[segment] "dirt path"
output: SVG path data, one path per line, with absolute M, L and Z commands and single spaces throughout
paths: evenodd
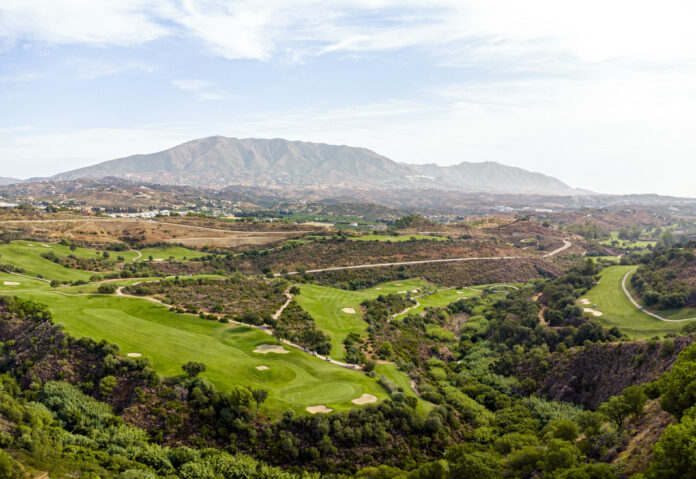
M 133 251 L 137 253 L 137 256 L 131 260 L 134 262 L 141 258 L 142 257 L 142 253 L 139 251 L 134 249 L 130 249 L 128 250 Z
M 272 315 L 273 320 L 278 320 L 284 310 L 290 303 L 293 299 L 293 296 L 289 293 L 289 289 L 284 292 L 284 293 L 287 298 L 286 302 Z
M 566 250 L 572 246 L 572 243 L 566 239 L 563 240 L 564 244 L 563 246 L 553 251 L 542 256 L 542 257 L 546 258 L 548 257 L 552 257 Z
M 405 309 L 404 310 L 392 315 L 389 319 L 389 321 L 393 320 L 395 318 L 400 315 L 408 313 L 409 311 L 418 307 L 421 305 L 414 296 L 410 298 L 414 300 L 416 304 L 409 307 Z
M 347 266 L 333 267 L 318 269 L 306 270 L 306 273 L 315 273 L 344 270 L 361 269 L 384 267 L 395 266 L 437 263 L 456 262 L 479 261 L 496 261 L 518 259 L 528 258 L 527 257 L 515 256 L 499 256 L 497 257 L 473 257 L 451 258 L 444 259 L 422 260 L 384 263 L 367 264 Z M 299 272 L 293 271 L 285 274 L 291 275 L 295 275 Z M 279 277 L 283 275 L 277 272 L 274 276 Z
M 636 269 L 631 269 L 633 270 L 628 271 L 624 277 L 623 277 L 621 285 L 624 293 L 631 303 L 639 310 L 648 315 L 665 322 L 675 322 L 688 321 L 695 320 L 696 318 L 672 319 L 665 318 L 657 314 L 647 310 L 640 306 L 640 304 L 633 298 L 628 289 L 626 285 L 626 282 L 629 275 L 636 271 Z

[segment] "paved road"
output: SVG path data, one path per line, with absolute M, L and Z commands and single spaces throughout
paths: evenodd
M 542 256 L 545 258 L 554 256 L 566 250 L 572 246 L 572 243 L 566 239 L 563 240 L 564 244 L 563 246 L 551 252 L 544 255 Z
M 657 314 L 642 308 L 637 301 L 633 298 L 628 289 L 626 285 L 626 282 L 629 275 L 636 271 L 636 269 L 632 269 L 626 273 L 622 280 L 622 288 L 626 296 L 629 300 L 635 307 L 641 311 L 646 314 L 662 321 L 669 322 L 677 322 L 695 320 L 696 318 L 675 319 L 671 319 L 665 318 Z
M 316 273 L 332 271 L 360 269 L 395 266 L 424 264 L 453 262 L 476 261 L 495 261 L 517 259 L 530 258 L 532 257 L 508 256 L 500 256 L 496 257 L 474 257 L 454 258 L 411 261 L 369 264 L 335 267 L 307 270 L 306 273 Z M 295 271 L 287 273 L 289 275 L 295 275 L 299 273 Z M 283 275 L 279 273 L 275 273 L 276 278 Z

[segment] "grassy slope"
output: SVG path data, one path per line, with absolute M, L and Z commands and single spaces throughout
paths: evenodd
M 54 244 L 20 241 L 16 241 L 9 244 L 0 245 L 0 263 L 7 263 L 24 269 L 26 275 L 35 276 L 42 274 L 44 278 L 69 281 L 80 280 L 87 280 L 96 273 L 67 268 L 41 257 L 42 253 L 53 251 L 56 255 L 63 256 L 73 255 L 86 258 L 96 257 L 96 250 L 78 248 L 72 252 L 69 247 Z M 129 253 L 134 257 L 136 253 L 130 252 L 123 253 Z M 116 253 L 111 252 L 114 256 Z
M 644 339 L 656 336 L 661 336 L 669 332 L 680 330 L 687 322 L 663 322 L 644 313 L 635 308 L 625 295 L 621 286 L 622 279 L 627 272 L 635 268 L 635 266 L 612 266 L 603 271 L 599 282 L 585 297 L 593 304 L 597 304 L 598 308 L 604 315 L 595 319 L 607 327 L 615 326 L 634 339 Z
M 11 291 L 33 289 L 50 289 L 50 285 L 46 282 L 22 277 L 7 273 L 0 272 L 0 290 L 7 291 Z M 5 282 L 14 283 L 19 283 L 19 285 L 6 285 Z
M 422 287 L 427 284 L 422 279 L 411 279 L 380 284 L 375 287 L 358 291 L 351 291 L 308 284 L 300 285 L 301 292 L 296 298 L 297 303 L 312 316 L 318 328 L 331 336 L 333 348 L 330 354 L 336 359 L 341 360 L 345 358 L 345 352 L 343 348 L 343 341 L 351 331 L 362 335 L 367 329 L 367 323 L 363 321 L 360 309 L 360 303 L 367 299 L 373 299 L 382 294 L 396 293 L 400 291 L 408 291 Z M 342 312 L 342 308 L 353 308 L 357 313 L 351 314 Z
M 618 238 L 618 231 L 611 231 L 610 234 L 610 238 L 602 241 L 598 244 L 608 245 L 606 246 L 612 246 L 614 241 L 616 241 L 618 247 L 623 248 L 645 248 L 649 245 L 655 246 L 657 242 L 650 240 L 624 240 Z
M 138 352 L 151 359 L 157 371 L 165 375 L 181 375 L 181 365 L 188 361 L 200 361 L 208 366 L 204 375 L 222 389 L 237 385 L 249 386 L 269 390 L 269 398 L 262 408 L 266 413 L 276 415 L 289 408 L 300 411 L 311 405 L 324 404 L 338 410 L 355 407 L 350 401 L 368 392 L 383 400 L 388 395 L 377 382 L 360 372 L 346 369 L 315 358 L 288 346 L 289 354 L 253 354 L 253 349 L 260 344 L 276 342 L 270 336 L 256 329 L 204 320 L 193 316 L 172 314 L 165 308 L 141 299 L 104 296 L 79 296 L 67 297 L 48 292 L 19 293 L 22 297 L 34 300 L 48 305 L 56 321 L 65 325 L 66 331 L 77 337 L 86 336 L 99 340 L 104 339 L 119 345 L 123 353 Z M 256 366 L 267 365 L 271 369 L 258 372 Z

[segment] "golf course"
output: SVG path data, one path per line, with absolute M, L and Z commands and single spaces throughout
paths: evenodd
M 635 307 L 626 296 L 622 288 L 622 281 L 625 275 L 635 268 L 635 266 L 612 266 L 603 270 L 598 284 L 585 295 L 580 298 L 589 300 L 587 304 L 580 304 L 581 307 L 586 307 L 602 312 L 601 316 L 592 316 L 607 328 L 616 327 L 633 339 L 646 339 L 656 336 L 662 336 L 667 333 L 681 330 L 690 321 L 670 322 L 662 321 L 649 315 Z

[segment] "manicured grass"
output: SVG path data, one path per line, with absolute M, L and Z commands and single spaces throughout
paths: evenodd
M 392 381 L 404 391 L 405 395 L 418 398 L 418 402 L 416 410 L 423 416 L 429 412 L 434 408 L 433 404 L 418 397 L 411 387 L 410 382 L 410 378 L 393 364 L 381 363 L 374 368 L 378 378 L 383 376 Z
M 615 245 L 620 248 L 625 248 L 629 249 L 638 248 L 647 248 L 648 245 L 655 246 L 657 242 L 649 240 L 629 240 L 619 239 L 618 237 L 619 231 L 611 231 L 609 239 L 601 241 L 600 244 L 611 246 Z
M 295 297 L 297 303 L 312 316 L 318 328 L 331 336 L 332 344 L 331 356 L 336 359 L 341 360 L 345 359 L 345 352 L 342 343 L 349 333 L 365 334 L 368 325 L 362 318 L 360 307 L 360 303 L 367 299 L 373 299 L 382 294 L 389 294 L 421 288 L 428 283 L 420 279 L 410 279 L 385 283 L 372 288 L 358 291 L 351 291 L 308 284 L 300 285 L 301 293 Z M 352 314 L 343 312 L 343 308 L 353 308 L 356 312 Z
M 26 274 L 30 276 L 44 275 L 43 277 L 50 280 L 54 279 L 64 281 L 87 280 L 96 273 L 92 272 L 67 268 L 42 257 L 41 254 L 51 251 L 60 256 L 67 256 L 72 254 L 78 257 L 96 257 L 97 250 L 77 248 L 72 252 L 68 246 L 36 242 L 15 241 L 8 244 L 0 244 L 0 263 L 6 263 L 24 269 Z
M 416 295 L 415 299 L 419 302 L 420 305 L 410 310 L 405 314 L 397 315 L 394 319 L 401 319 L 409 314 L 422 312 L 427 308 L 436 307 L 444 307 L 462 298 L 468 298 L 480 295 L 482 290 L 492 287 L 498 287 L 500 291 L 506 291 L 505 285 L 489 284 L 491 285 L 478 285 L 470 287 L 460 288 L 447 288 L 439 289 L 434 293 L 421 296 Z M 494 297 L 502 297 L 505 293 L 501 293 L 492 295 Z M 513 284 L 512 286 L 520 287 L 520 284 Z
M 375 235 L 372 234 L 368 235 L 352 237 L 348 237 L 349 240 L 360 241 L 383 241 L 400 242 L 414 240 L 426 240 L 445 241 L 449 238 L 438 236 L 432 236 L 415 234 L 411 235 L 401 235 L 397 236 L 381 235 Z
M 19 276 L 7 273 L 0 272 L 0 291 L 11 291 L 33 289 L 49 289 L 50 285 L 46 282 Z M 19 283 L 18 285 L 10 284 L 5 284 L 5 282 L 12 283 Z
M 689 321 L 677 322 L 664 322 L 650 316 L 639 310 L 628 300 L 621 287 L 622 280 L 625 274 L 635 268 L 635 266 L 612 266 L 602 270 L 600 282 L 583 297 L 589 299 L 591 305 L 579 305 L 592 308 L 592 304 L 597 304 L 597 309 L 604 314 L 599 317 L 593 317 L 606 327 L 617 327 L 633 339 L 645 339 L 655 336 L 661 336 L 669 332 L 678 331 L 686 325 Z
M 163 260 L 165 261 L 172 257 L 176 261 L 183 261 L 185 258 L 189 260 L 193 258 L 198 258 L 211 254 L 208 253 L 176 246 L 172 246 L 168 247 L 164 247 L 146 248 L 139 250 L 143 256 L 136 261 L 149 261 L 149 257 L 152 256 L 154 260 Z
M 21 297 L 47 304 L 56 321 L 65 325 L 66 331 L 76 337 L 88 336 L 98 340 L 104 339 L 119 345 L 122 353 L 137 352 L 150 359 L 158 373 L 168 376 L 181 375 L 181 364 L 190 361 L 199 361 L 206 364 L 208 370 L 202 374 L 223 390 L 236 385 L 267 389 L 269 397 L 261 410 L 275 417 L 290 408 L 303 413 L 307 406 L 324 404 L 337 410 L 356 408 L 350 401 L 366 393 L 373 394 L 382 400 L 387 397 L 386 391 L 373 379 L 360 372 L 334 365 L 287 346 L 288 354 L 261 354 L 252 352 L 260 344 L 276 344 L 275 340 L 264 332 L 245 326 L 238 326 L 200 319 L 194 316 L 171 313 L 166 308 L 142 299 L 107 296 L 65 296 L 49 292 L 18 293 Z M 260 371 L 255 368 L 262 365 L 269 366 L 270 370 Z

